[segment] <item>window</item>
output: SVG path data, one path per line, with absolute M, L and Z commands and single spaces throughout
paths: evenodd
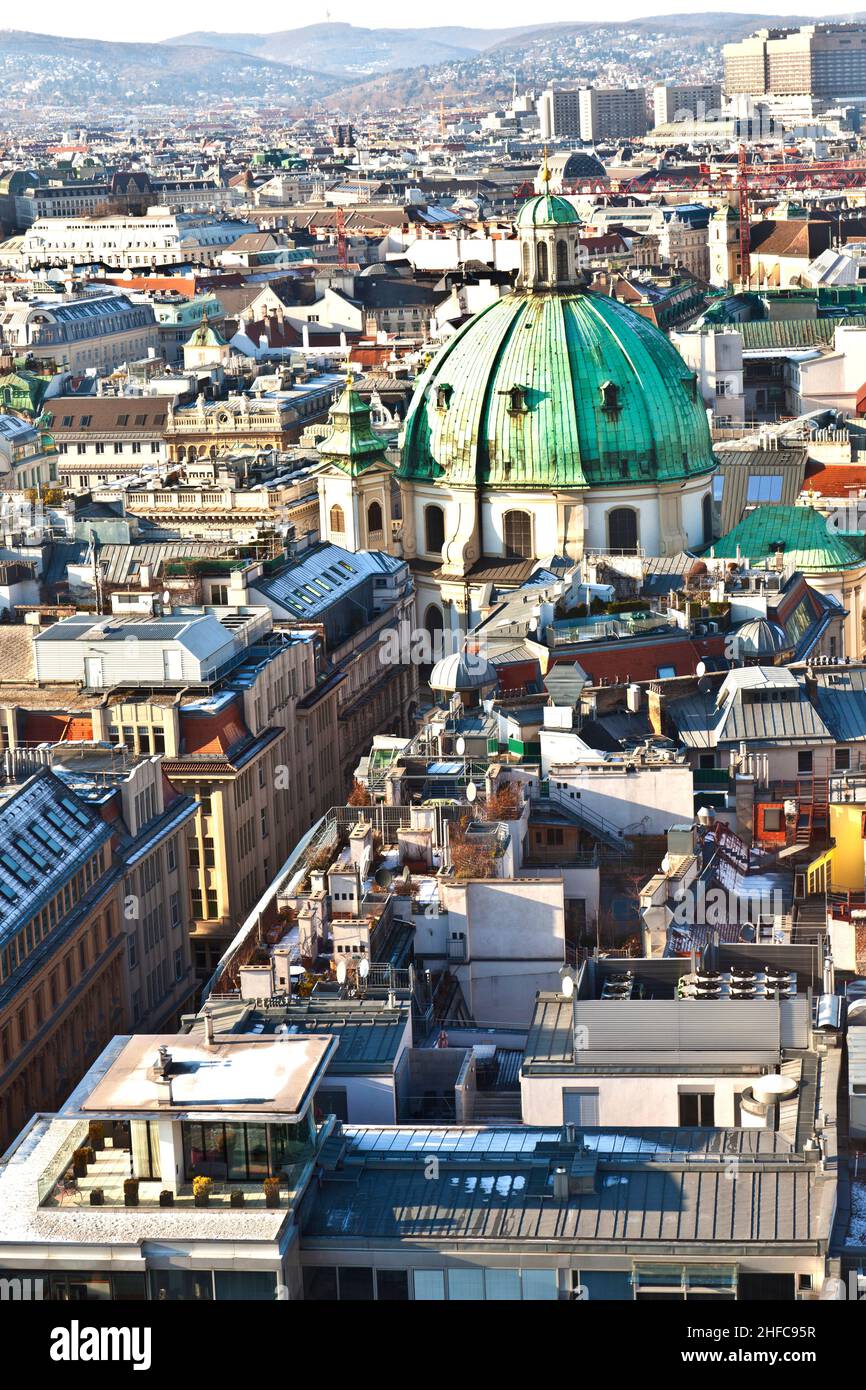
M 428 553 L 432 553 L 441 556 L 444 545 L 445 535 L 445 521 L 443 508 L 432 505 L 425 508 L 424 516 L 425 522 L 425 547 Z
M 341 1267 L 339 1271 L 340 1301 L 369 1301 L 374 1298 L 373 1287 L 373 1269 L 368 1267 Z
M 599 1124 L 599 1090 L 588 1090 L 563 1090 L 563 1123 L 571 1123 L 585 1127 L 593 1127 Z
M 331 532 L 341 533 L 345 533 L 345 516 L 343 510 L 340 506 L 335 504 L 331 507 L 329 515 L 329 523 Z
M 798 773 L 803 774 L 811 774 L 813 770 L 813 755 L 811 750 L 807 750 L 798 752 Z
M 776 807 L 765 807 L 763 811 L 763 831 L 772 833 L 781 831 L 784 827 L 783 822 L 783 813 L 782 808 Z
M 850 769 L 850 750 L 845 748 L 836 748 L 834 754 L 834 770 L 839 771 L 846 771 Z
M 442 1269 L 422 1270 L 415 1269 L 414 1274 L 414 1291 L 416 1301 L 442 1301 L 445 1297 L 445 1273 Z
M 523 511 L 508 511 L 503 518 L 503 532 L 506 555 L 524 558 L 532 558 L 532 526 L 530 514 Z
M 714 1127 L 714 1092 L 697 1093 L 681 1092 L 679 1096 L 679 1125 L 685 1127 Z
M 668 665 L 657 668 L 657 673 L 658 679 L 671 679 L 676 677 L 676 669 L 672 666 Z
M 408 1270 L 380 1270 L 376 1271 L 377 1295 L 379 1301 L 408 1301 L 409 1296 L 408 1281 Z
M 718 502 L 722 501 L 725 480 L 723 475 L 718 474 L 713 477 L 712 482 L 712 495 L 713 501 Z
M 549 278 L 548 265 L 548 249 L 546 244 L 542 242 L 538 244 L 536 255 L 537 257 L 537 270 L 539 280 L 546 282 Z
M 383 517 L 382 508 L 379 502 L 373 501 L 368 508 L 367 519 L 368 531 L 371 533 L 381 532 L 383 528 Z
M 556 245 L 556 277 L 558 282 L 566 282 L 568 279 L 568 250 L 566 240 L 560 239 Z
M 608 514 L 608 541 L 609 549 L 614 552 L 633 553 L 637 550 L 638 538 L 637 513 L 633 508 L 622 507 L 612 509 Z
M 777 475 L 750 476 L 747 487 L 747 503 L 763 503 L 780 502 L 782 493 L 782 475 Z
M 338 1296 L 336 1267 L 304 1267 L 303 1273 L 304 1299 L 310 1301 L 337 1301 Z

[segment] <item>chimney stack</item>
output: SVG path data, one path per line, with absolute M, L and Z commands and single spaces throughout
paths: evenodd
M 206 1045 L 211 1048 L 214 1044 L 214 1023 L 212 1013 L 207 1008 L 204 1012 L 205 1036 Z

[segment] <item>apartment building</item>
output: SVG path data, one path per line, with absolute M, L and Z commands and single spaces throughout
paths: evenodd
M 648 128 L 647 95 L 643 88 L 619 88 L 585 87 L 578 92 L 578 102 L 580 117 L 580 137 L 582 141 L 592 143 L 611 140 L 615 141 L 631 139 L 646 134 Z
M 44 630 L 34 638 L 34 673 L 53 709 L 86 708 L 93 736 L 139 755 L 161 754 L 163 772 L 175 789 L 198 802 L 195 818 L 185 823 L 189 892 L 188 915 L 195 969 L 206 978 L 293 845 L 316 817 L 343 795 L 337 696 L 343 675 L 326 667 L 316 632 L 276 632 L 268 609 L 175 609 L 159 617 L 75 615 Z M 22 737 L 14 720 L 8 742 Z
M 6 413 L 0 415 L 0 486 L 4 491 L 43 490 L 58 476 L 58 455 L 50 439 L 26 420 Z
M 655 128 L 680 120 L 692 120 L 703 121 L 720 117 L 722 92 L 721 83 L 701 83 L 684 85 L 668 84 L 656 84 L 652 90 L 653 123 Z
M 122 880 L 112 847 L 113 827 L 95 808 L 48 769 L 42 769 L 0 802 L 0 833 L 3 843 L 0 869 L 0 1146 L 5 1147 L 35 1111 L 55 1108 L 119 1026 L 130 1018 L 125 1003 L 125 942 L 122 929 Z
M 217 220 L 205 215 L 171 212 L 167 207 L 153 206 L 142 216 L 62 216 L 37 218 L 22 236 L 0 244 L 0 266 L 21 271 L 55 267 L 72 269 L 78 266 L 98 264 L 117 270 L 151 270 L 173 265 L 216 265 L 223 251 L 250 228 L 243 221 Z
M 167 458 L 163 438 L 168 406 L 165 397 L 100 396 L 52 396 L 46 403 L 46 425 L 57 449 L 57 471 L 60 479 L 68 489 L 86 489 L 123 481 L 140 475 L 143 468 L 161 469 Z
M 119 291 L 84 293 L 40 293 L 20 297 L 8 295 L 0 310 L 4 338 L 11 348 L 23 356 L 32 355 L 78 376 L 88 372 L 107 373 L 129 361 L 145 358 L 158 348 L 158 332 L 152 306 L 135 302 Z
M 281 450 L 298 441 L 303 431 L 311 422 L 325 418 L 343 378 L 327 374 L 304 381 L 280 378 L 273 390 L 262 390 L 254 395 L 231 394 L 224 400 L 206 401 L 201 394 L 193 405 L 169 406 L 165 429 L 166 445 L 169 461 L 183 463 L 201 457 L 213 458 L 232 449 Z

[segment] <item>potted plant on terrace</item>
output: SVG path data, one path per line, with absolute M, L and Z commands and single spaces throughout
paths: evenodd
M 79 1147 L 73 1152 L 72 1159 L 73 1173 L 76 1178 L 82 1178 L 86 1176 L 87 1172 L 87 1150 L 83 1147 Z
M 193 1189 L 194 1201 L 196 1206 L 203 1207 L 208 1205 L 210 1193 L 213 1185 L 211 1177 L 204 1175 L 199 1175 L 193 1178 Z
M 279 1192 L 280 1184 L 279 1177 L 273 1175 L 266 1177 L 263 1181 L 263 1188 L 267 1207 L 274 1208 L 280 1206 L 280 1199 Z
M 230 1194 L 230 1206 L 233 1208 L 239 1208 L 245 1206 L 245 1194 L 243 1189 L 233 1188 Z
M 90 1204 L 94 1206 L 100 1206 L 104 1204 L 104 1190 L 100 1187 L 94 1187 L 90 1193 Z
M 159 1198 L 159 1203 L 160 1207 L 172 1207 L 174 1204 L 174 1193 L 170 1190 L 165 1189 L 160 1191 Z
M 89 1144 L 95 1152 L 100 1152 L 104 1150 L 105 1144 L 105 1133 L 103 1121 L 89 1121 L 89 1129 L 88 1140 Z
M 131 1207 L 139 1205 L 139 1178 L 131 1177 L 124 1180 L 124 1201 L 125 1205 Z

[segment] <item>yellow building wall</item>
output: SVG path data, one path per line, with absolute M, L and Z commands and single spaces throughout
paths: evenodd
M 830 804 L 830 836 L 836 842 L 831 852 L 831 878 L 833 890 L 849 890 L 863 892 L 866 875 L 864 864 L 864 842 L 862 832 L 862 819 L 865 808 L 860 804 Z

